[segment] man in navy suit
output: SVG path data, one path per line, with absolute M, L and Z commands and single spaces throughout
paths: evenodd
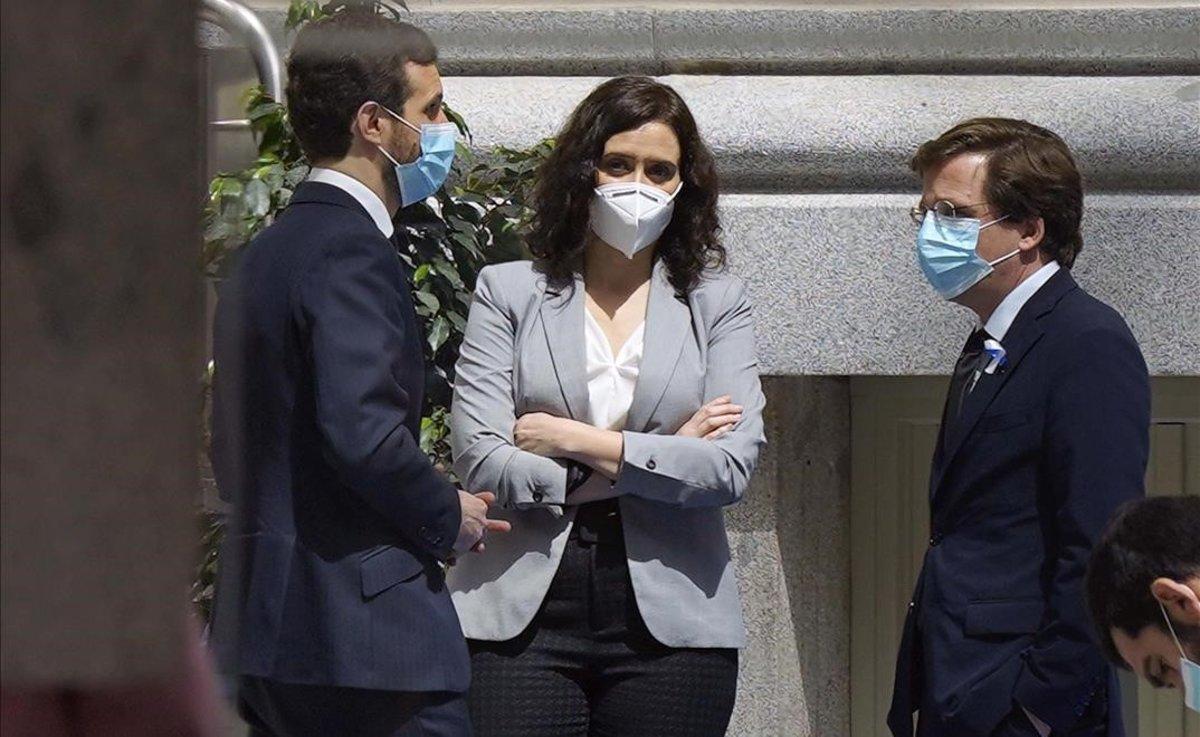
M 507 529 L 507 523 L 486 519 L 491 494 L 470 495 L 455 488 L 433 467 L 418 445 L 424 382 L 423 343 L 391 222 L 397 208 L 425 198 L 440 186 L 453 154 L 453 130 L 447 131 L 434 45 L 418 28 L 352 9 L 309 24 L 298 34 L 288 65 L 288 109 L 295 133 L 314 169 L 276 221 L 248 245 L 232 277 L 222 285 L 214 330 L 215 377 L 212 456 L 219 488 L 234 507 L 221 558 L 212 636 L 222 671 L 237 677 L 239 710 L 256 735 L 430 735 L 459 737 L 471 734 L 464 696 L 469 680 L 469 658 L 440 565 L 458 554 L 480 549 L 484 531 Z
M 1116 677 L 1093 638 L 1083 592 L 1083 578 L 1090 551 L 1116 507 L 1141 495 L 1147 458 L 1150 396 L 1147 369 L 1134 338 L 1119 314 L 1078 287 L 1070 270 L 1081 248 L 1081 181 L 1069 149 L 1056 134 L 1024 121 L 976 118 L 959 125 L 919 148 L 912 166 L 923 178 L 923 196 L 912 217 L 919 224 L 918 259 L 929 284 L 943 297 L 972 309 L 979 321 L 955 367 L 932 466 L 929 545 L 904 628 L 889 724 L 895 736 L 912 736 L 915 711 L 919 737 L 1118 736 L 1123 734 Z

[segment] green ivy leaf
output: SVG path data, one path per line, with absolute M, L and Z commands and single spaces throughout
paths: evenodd
M 452 265 L 443 258 L 439 257 L 433 259 L 431 264 L 437 274 L 446 279 L 454 289 L 461 290 L 465 288 L 464 283 Z
M 431 349 L 436 352 L 445 343 L 450 331 L 450 324 L 447 318 L 441 315 L 437 315 L 433 320 L 429 331 L 428 342 Z
M 246 184 L 244 193 L 247 209 L 253 217 L 262 217 L 266 215 L 271 205 L 270 190 L 266 183 L 258 179 L 253 179 Z
M 253 123 L 262 121 L 266 119 L 273 118 L 281 112 L 282 106 L 278 103 L 269 99 L 255 104 L 247 111 L 247 118 Z
M 293 189 L 308 176 L 310 168 L 307 163 L 303 162 L 289 167 L 284 176 L 283 185 Z
M 472 140 L 472 134 L 464 118 L 458 112 L 454 110 L 447 104 L 443 102 L 443 109 L 449 121 L 454 123 L 463 137 L 469 142 Z
M 219 190 L 222 198 L 237 198 L 242 195 L 243 187 L 242 183 L 238 179 L 230 178 L 224 178 Z
M 423 305 L 432 313 L 437 312 L 440 308 L 440 303 L 436 296 L 426 291 L 414 291 L 413 293 L 417 300 Z

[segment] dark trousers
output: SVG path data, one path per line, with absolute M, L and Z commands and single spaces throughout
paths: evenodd
M 472 737 L 465 695 L 456 693 L 403 692 L 283 683 L 263 678 L 244 676 L 239 679 L 238 696 L 238 712 L 250 727 L 250 737 Z
M 738 655 L 735 649 L 677 649 L 659 644 L 648 631 L 638 611 L 631 583 L 616 499 L 581 506 L 559 568 L 541 608 L 531 625 L 517 638 L 503 642 L 470 641 L 473 673 L 468 701 L 477 737 L 719 737 L 725 734 L 736 694 Z

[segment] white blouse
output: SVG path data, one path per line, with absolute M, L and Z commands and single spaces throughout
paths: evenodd
M 644 321 L 635 329 L 615 356 L 600 324 L 585 306 L 584 326 L 586 350 L 586 373 L 589 399 L 588 422 L 593 426 L 609 430 L 620 431 L 624 429 L 632 402 L 644 349 Z M 593 472 L 586 482 L 568 497 L 567 503 L 573 505 L 610 498 L 618 495 L 612 489 L 612 482 L 599 472 Z

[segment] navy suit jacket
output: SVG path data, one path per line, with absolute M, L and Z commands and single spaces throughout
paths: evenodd
M 218 487 L 234 509 L 221 553 L 212 636 L 222 671 L 294 683 L 408 691 L 466 691 L 470 665 L 461 631 L 438 561 L 450 557 L 462 515 L 457 490 L 433 468 L 418 444 L 425 372 L 421 334 L 398 252 L 353 197 L 330 184 L 302 183 L 279 218 L 248 245 L 232 276 L 221 286 L 214 328 L 214 389 L 212 459 Z
M 1149 374 L 1137 344 L 1120 315 L 1079 288 L 1067 269 L 1060 270 L 1024 305 L 1004 339 L 1008 366 L 982 377 L 967 398 L 957 421 L 944 419 L 930 479 L 931 538 L 904 628 L 888 725 L 897 737 L 912 735 L 912 712 L 921 710 L 922 734 L 950 737 L 986 737 L 1019 705 L 1038 716 L 1058 735 L 1073 734 L 1095 700 L 1107 694 L 1108 724 L 1089 733 L 1122 736 L 1117 681 L 1094 641 L 1081 588 L 1089 551 L 1117 506 L 1143 494 L 1150 416 Z

